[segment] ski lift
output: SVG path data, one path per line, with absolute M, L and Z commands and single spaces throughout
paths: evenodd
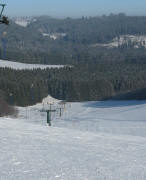
M 0 4 L 0 7 L 2 7 L 0 14 L 0 23 L 3 24 L 9 25 L 9 22 L 8 17 L 4 16 L 3 17 L 3 12 L 6 5 L 7 4 Z

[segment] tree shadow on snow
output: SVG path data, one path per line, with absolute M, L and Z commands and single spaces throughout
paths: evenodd
M 136 106 L 141 105 L 146 106 L 146 88 L 141 88 L 143 89 L 140 89 L 132 91 L 125 93 L 120 94 L 115 96 L 113 96 L 111 100 L 102 101 L 92 102 L 87 103 L 84 105 L 88 107 L 103 108 L 108 108 L 117 107 L 132 106 Z M 138 108 L 137 106 L 136 108 Z
M 141 104 L 142 105 L 146 107 L 146 100 L 107 100 L 105 101 L 98 101 L 94 102 L 96 101 L 92 102 L 94 101 L 91 102 L 87 102 L 83 105 L 86 107 L 99 108 L 106 108 L 119 107 L 132 106 L 139 106 L 139 104 L 141 108 Z M 135 107 L 137 108 L 139 107 Z

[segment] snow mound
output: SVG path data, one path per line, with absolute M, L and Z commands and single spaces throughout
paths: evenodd
M 56 104 L 60 102 L 61 101 L 57 99 L 52 97 L 53 96 L 48 95 L 47 97 L 42 100 L 42 102 L 44 105 L 49 104 Z

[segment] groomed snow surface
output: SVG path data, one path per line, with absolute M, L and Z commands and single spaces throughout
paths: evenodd
M 95 102 L 73 103 L 62 104 L 58 101 L 52 99 L 48 97 L 42 104 L 37 104 L 37 105 L 25 108 L 19 108 L 20 112 L 18 118 L 0 118 L 0 180 L 145 180 L 146 178 L 146 101 L 115 101 Z M 52 113 L 52 127 L 46 126 L 46 113 L 40 110 L 50 108 L 50 106 L 57 111 Z
M 55 68 L 62 68 L 65 66 L 63 65 L 49 65 L 35 64 L 30 64 L 22 63 L 11 61 L 4 60 L 0 60 L 0 67 L 5 68 L 7 68 L 19 70 L 25 70 L 40 69 Z

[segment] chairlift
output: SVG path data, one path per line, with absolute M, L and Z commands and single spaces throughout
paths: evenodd
M 3 17 L 3 12 L 6 5 L 7 4 L 0 4 L 1 9 L 2 7 L 0 14 L 0 24 L 10 25 L 9 24 L 9 22 L 8 17 L 4 16 Z

